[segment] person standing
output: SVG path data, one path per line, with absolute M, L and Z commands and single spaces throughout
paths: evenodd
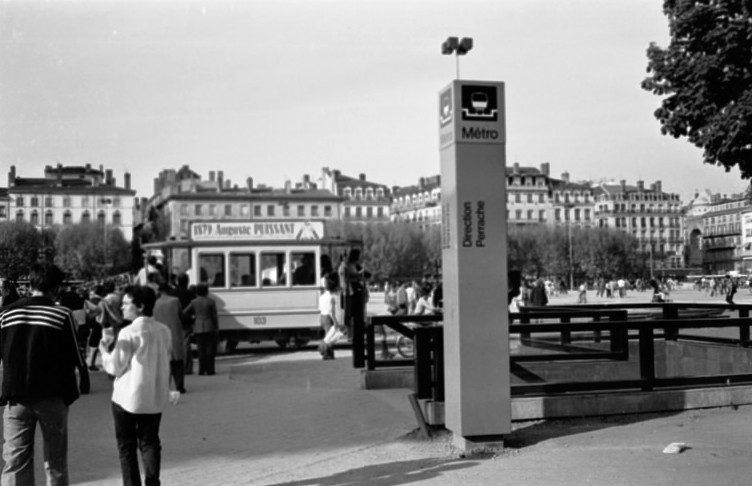
M 725 277 L 727 281 L 726 292 L 726 297 L 725 299 L 727 303 L 733 305 L 734 303 L 733 298 L 737 290 L 737 285 L 736 280 L 727 274 Z
M 548 304 L 548 297 L 547 297 L 545 285 L 542 279 L 539 278 L 536 282 L 532 290 L 531 289 L 530 302 L 531 306 L 544 306 Z
M 181 393 L 186 393 L 184 385 L 184 356 L 185 352 L 183 330 L 182 309 L 179 298 L 169 295 L 170 287 L 165 281 L 159 284 L 158 295 L 153 312 L 154 319 L 168 326 L 171 332 L 172 340 L 172 344 L 170 364 L 170 372 L 177 391 Z
M 183 312 L 184 318 L 193 318 L 194 326 L 193 332 L 195 336 L 198 349 L 199 367 L 199 375 L 215 375 L 215 360 L 218 337 L 218 317 L 216 303 L 209 295 L 208 287 L 206 283 L 202 283 L 197 286 L 196 291 L 197 295 L 189 304 Z
M 140 449 L 147 486 L 160 484 L 161 446 L 159 431 L 162 413 L 170 398 L 170 360 L 172 345 L 172 336 L 169 328 L 152 317 L 156 296 L 151 288 L 143 286 L 130 286 L 125 289 L 122 306 L 124 318 L 132 322 L 118 333 L 113 349 L 109 352 L 110 340 L 115 339 L 113 330 L 106 331 L 100 344 L 103 366 L 106 372 L 114 376 L 112 400 L 112 409 L 123 484 L 127 486 L 141 484 L 138 455 Z
M 3 417 L 3 458 L 5 462 L 1 481 L 3 485 L 34 485 L 34 440 L 36 425 L 40 426 L 44 443 L 44 460 L 48 485 L 64 486 L 69 484 L 67 460 L 68 431 L 67 424 L 69 406 L 82 394 L 89 393 L 89 377 L 85 361 L 79 349 L 75 323 L 72 313 L 69 309 L 55 305 L 54 299 L 63 284 L 64 274 L 56 265 L 37 263 L 31 266 L 29 274 L 32 294 L 4 308 L 0 318 L 0 359 L 3 365 L 3 377 L 0 404 L 4 406 Z M 76 384 L 76 367 L 79 371 L 80 385 Z

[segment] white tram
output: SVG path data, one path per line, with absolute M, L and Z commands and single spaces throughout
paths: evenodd
M 210 295 L 218 304 L 220 338 L 229 350 L 242 341 L 259 342 L 265 340 L 275 340 L 281 347 L 302 346 L 321 335 L 318 305 L 322 272 L 334 270 L 344 254 L 358 242 L 324 238 L 324 223 L 320 221 L 277 220 L 243 222 L 229 221 L 203 221 L 191 223 L 189 240 L 168 241 L 143 245 L 147 252 L 162 252 L 166 267 L 174 274 L 187 273 L 192 284 L 208 283 Z

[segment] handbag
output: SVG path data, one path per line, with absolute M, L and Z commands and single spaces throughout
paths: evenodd
M 340 327 L 336 326 L 331 326 L 324 337 L 323 342 L 328 345 L 336 343 L 340 339 L 344 336 L 344 333 Z

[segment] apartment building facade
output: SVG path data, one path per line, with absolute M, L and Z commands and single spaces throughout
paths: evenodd
M 8 175 L 8 184 L 5 201 L 0 208 L 5 208 L 0 221 L 14 221 L 31 223 L 39 229 L 90 222 L 108 225 L 118 229 L 128 242 L 133 238 L 135 191 L 131 189 L 130 173 L 124 172 L 124 186 L 118 186 L 112 170 L 102 167 L 94 168 L 89 164 L 82 166 L 65 166 L 58 164 L 55 166 L 47 165 L 44 169 L 44 176 L 39 178 L 18 176 L 15 166 L 11 166 Z

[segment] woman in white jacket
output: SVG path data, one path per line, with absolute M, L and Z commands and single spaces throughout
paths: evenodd
M 119 332 L 113 350 L 109 351 L 109 340 L 113 339 L 111 334 L 105 335 L 100 345 L 104 370 L 114 376 L 112 406 L 123 484 L 128 485 L 141 485 L 137 450 L 140 450 L 145 471 L 145 485 L 158 485 L 161 461 L 161 445 L 159 437 L 159 430 L 162 412 L 169 401 L 171 343 L 172 337 L 169 328 L 151 317 L 156 299 L 154 291 L 148 287 L 133 286 L 126 289 L 123 298 L 122 309 L 124 318 L 132 323 Z

